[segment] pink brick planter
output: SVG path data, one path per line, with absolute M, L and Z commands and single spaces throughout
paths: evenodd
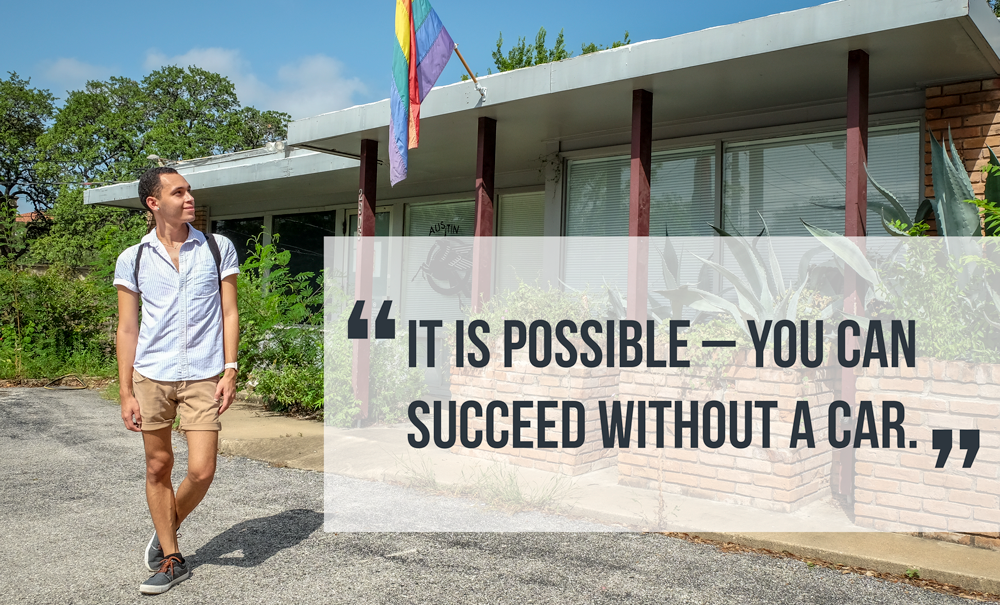
M 674 448 L 674 410 L 668 410 L 664 449 L 655 449 L 655 425 L 647 419 L 647 448 L 641 449 L 634 446 L 619 453 L 618 462 L 621 483 L 671 493 L 783 512 L 791 512 L 828 494 L 832 457 L 825 427 L 827 407 L 834 398 L 833 372 L 822 368 L 814 370 L 783 370 L 770 363 L 762 368 L 754 368 L 754 359 L 740 351 L 732 364 L 715 376 L 706 368 L 623 369 L 620 375 L 619 400 L 683 400 L 685 420 L 690 418 L 690 401 L 699 401 L 699 434 L 702 428 L 704 403 L 714 400 L 722 402 L 727 411 L 726 426 L 727 443 L 718 449 L 708 449 L 699 436 L 699 449 L 690 449 L 690 431 L 684 430 L 684 448 Z M 749 449 L 739 449 L 728 443 L 730 399 L 738 400 L 739 436 L 744 437 L 744 403 L 746 399 L 778 401 L 778 408 L 771 413 L 771 448 L 762 450 L 761 413 L 754 409 L 753 440 Z M 817 447 L 810 449 L 800 443 L 794 450 L 788 447 L 796 400 L 809 400 Z
M 484 442 L 479 448 L 468 449 L 456 444 L 451 451 L 458 454 L 490 459 L 501 459 L 520 466 L 575 476 L 612 466 L 617 456 L 617 450 L 603 448 L 598 401 L 614 399 L 618 386 L 618 369 L 605 367 L 564 369 L 553 364 L 545 368 L 536 368 L 529 364 L 526 350 L 515 351 L 512 368 L 502 368 L 503 350 L 499 349 L 492 352 L 494 361 L 485 368 L 456 368 L 453 359 L 451 366 L 451 395 L 459 406 L 467 400 L 476 400 L 485 408 L 492 400 L 503 400 L 511 407 L 514 400 L 552 401 L 560 402 L 569 400 L 582 402 L 586 411 L 585 440 L 580 448 L 540 449 L 534 448 L 516 449 L 509 443 L 503 448 L 493 449 Z M 531 429 L 522 429 L 522 438 L 535 441 L 537 426 L 537 406 L 526 410 L 522 419 L 531 420 Z M 547 429 L 548 439 L 558 439 L 562 431 L 561 412 L 558 408 L 547 412 L 546 420 L 555 420 L 555 427 Z M 494 432 L 512 431 L 512 417 L 499 418 Z M 485 419 L 477 418 L 470 421 L 470 430 L 486 430 Z M 576 436 L 575 415 L 571 420 L 571 435 Z
M 898 400 L 906 407 L 906 439 L 918 441 L 918 448 L 912 449 L 875 451 L 864 448 L 857 450 L 855 492 L 856 524 L 883 530 L 912 531 L 913 525 L 944 532 L 981 532 L 984 525 L 1000 525 L 1000 372 L 1000 366 L 918 358 L 916 368 L 878 368 L 858 369 L 857 399 Z M 980 429 L 980 451 L 969 469 L 962 468 L 965 452 L 959 449 L 958 432 L 954 431 L 953 450 L 943 469 L 934 469 L 937 453 L 931 446 L 933 429 Z M 974 539 L 981 545 L 994 546 L 998 543 L 992 533 L 984 533 Z

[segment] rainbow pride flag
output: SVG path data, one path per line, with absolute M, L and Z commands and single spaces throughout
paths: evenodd
M 396 43 L 394 49 L 390 97 L 391 115 L 389 130 L 390 183 L 394 185 L 407 177 L 408 150 L 418 147 L 420 105 L 440 75 L 451 56 L 454 46 L 452 39 L 427 0 L 397 0 L 395 22 Z

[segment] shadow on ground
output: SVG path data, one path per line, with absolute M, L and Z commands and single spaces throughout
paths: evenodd
M 193 568 L 203 565 L 223 565 L 241 567 L 254 567 L 265 561 L 280 551 L 297 545 L 311 535 L 323 525 L 323 515 L 319 512 L 301 509 L 291 509 L 272 516 L 252 519 L 238 523 L 214 538 L 197 550 L 193 557 Z

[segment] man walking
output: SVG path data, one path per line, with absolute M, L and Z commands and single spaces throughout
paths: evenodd
M 146 464 L 146 497 L 155 530 L 146 548 L 146 566 L 156 573 L 139 587 L 143 594 L 160 594 L 189 576 L 189 565 L 179 551 L 176 529 L 204 497 L 214 477 L 218 445 L 219 417 L 231 404 L 235 394 L 239 325 L 237 306 L 238 259 L 233 244 L 222 236 L 205 235 L 189 224 L 196 216 L 189 183 L 173 168 L 161 167 L 145 171 L 139 182 L 139 200 L 154 215 L 156 227 L 140 243 L 125 250 L 117 259 L 114 283 L 118 291 L 119 319 L 116 344 L 119 373 L 122 418 L 127 429 L 142 433 Z M 188 470 L 175 494 L 170 477 L 174 459 L 171 439 L 172 425 L 177 414 L 188 444 Z M 143 320 L 138 325 L 141 298 Z

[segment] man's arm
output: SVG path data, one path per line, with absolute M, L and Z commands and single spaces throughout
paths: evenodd
M 225 363 L 237 362 L 239 343 L 239 321 L 237 295 L 237 273 L 223 278 L 221 286 L 221 297 L 223 321 L 223 334 Z M 222 401 L 219 412 L 220 415 L 230 407 L 235 396 L 237 371 L 233 369 L 226 369 L 223 378 L 219 381 L 214 399 Z
M 127 430 L 141 432 L 141 417 L 139 405 L 132 390 L 132 377 L 138 338 L 138 332 L 139 294 L 130 290 L 124 286 L 118 285 L 118 322 L 116 342 L 116 350 L 118 365 L 121 412 L 122 418 Z

